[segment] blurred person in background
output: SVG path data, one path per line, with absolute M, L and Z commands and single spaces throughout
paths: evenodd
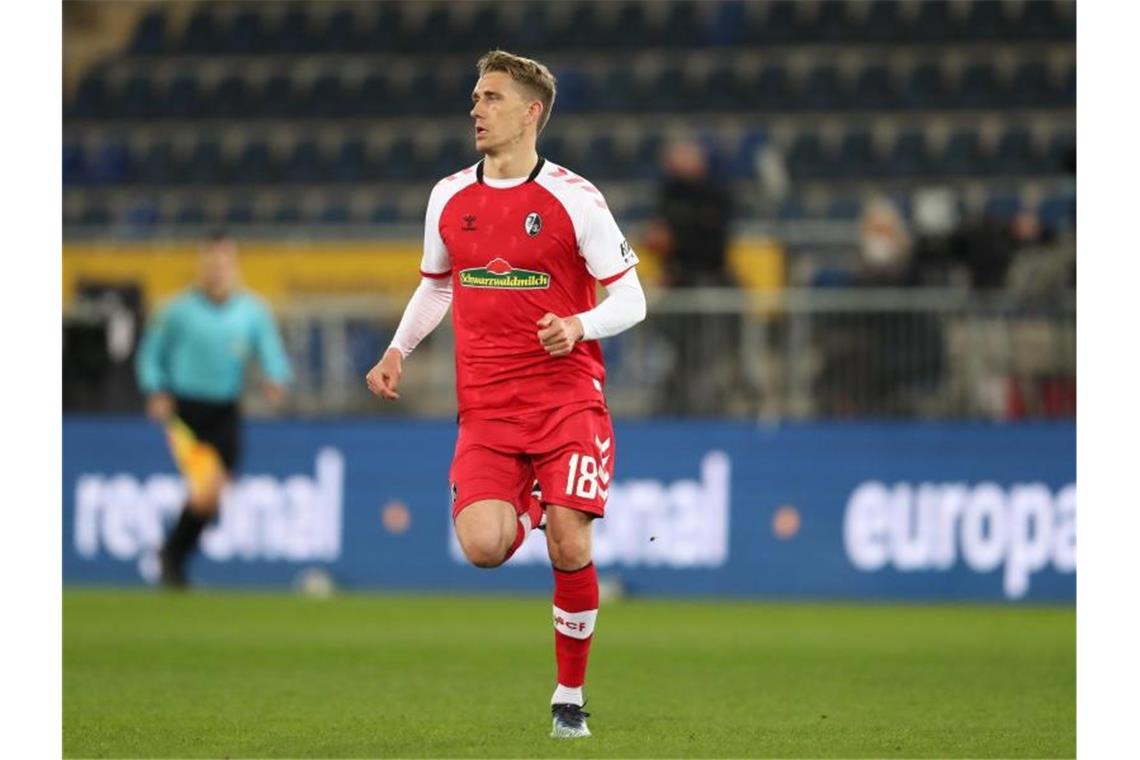
M 858 311 L 818 316 L 816 330 L 825 362 L 817 379 L 819 395 L 828 412 L 841 416 L 856 414 L 894 415 L 914 412 L 914 399 L 940 385 L 944 368 L 942 327 L 938 315 L 920 311 L 886 308 L 881 311 Z M 922 286 L 930 281 L 928 262 L 918 259 L 906 221 L 894 203 L 882 197 L 867 202 L 860 218 L 858 257 L 849 285 L 859 288 L 903 289 Z
M 659 191 L 656 215 L 648 224 L 643 238 L 645 245 L 662 255 L 664 275 L 663 284 L 670 288 L 731 287 L 735 285 L 727 266 L 728 238 L 733 206 L 729 192 L 712 174 L 704 150 L 696 142 L 684 141 L 671 144 L 663 155 L 664 178 Z M 668 414 L 712 413 L 723 400 L 718 390 L 738 374 L 733 352 L 727 348 L 737 344 L 738 317 L 708 313 L 695 320 L 688 315 L 664 314 L 657 320 L 662 336 L 674 350 L 673 360 L 655 405 L 657 412 Z M 692 366 L 700 366 L 703 372 L 693 375 Z
M 197 547 L 201 533 L 218 515 L 221 493 L 233 475 L 241 454 L 241 415 L 239 403 L 249 359 L 255 356 L 267 379 L 262 390 L 274 406 L 281 405 L 293 373 L 270 309 L 255 295 L 239 286 L 237 243 L 223 231 L 213 234 L 201 250 L 199 281 L 159 310 L 146 329 L 136 359 L 136 372 L 150 418 L 166 428 L 174 447 L 177 433 L 187 428 L 197 442 L 209 446 L 222 465 L 204 475 L 205 482 L 194 481 L 186 471 L 189 497 L 160 552 L 162 584 L 179 589 L 187 585 L 186 562 Z
M 459 431 L 451 469 L 452 517 L 457 538 L 468 560 L 477 567 L 497 568 L 513 555 L 533 528 L 544 528 L 554 578 L 553 613 L 557 683 L 551 698 L 552 738 L 588 738 L 583 687 L 599 602 L 598 578 L 591 551 L 592 520 L 605 515 L 616 447 L 604 394 L 605 368 L 599 340 L 620 333 L 645 318 L 645 299 L 636 272 L 637 257 L 623 236 L 599 191 L 583 178 L 538 156 L 536 138 L 549 119 L 557 85 L 546 65 L 496 49 L 479 60 L 472 108 L 475 148 L 485 156 L 477 163 L 437 182 L 427 203 L 421 283 L 409 302 L 390 347 L 365 379 L 371 392 L 395 401 L 404 359 L 437 326 L 451 306 L 454 321 Z M 596 304 L 597 282 L 607 289 L 607 299 Z

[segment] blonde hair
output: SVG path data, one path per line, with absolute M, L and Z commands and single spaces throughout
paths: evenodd
M 489 72 L 502 72 L 507 74 L 516 82 L 529 90 L 543 104 L 543 112 L 536 128 L 539 134 L 549 120 L 556 95 L 556 80 L 548 68 L 540 62 L 497 49 L 489 52 L 479 59 L 476 65 L 480 78 Z

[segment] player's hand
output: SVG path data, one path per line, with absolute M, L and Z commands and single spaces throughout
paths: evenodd
M 174 414 L 174 401 L 172 395 L 162 392 L 149 395 L 146 404 L 147 415 L 155 422 L 161 424 L 166 424 Z
M 537 333 L 539 342 L 548 353 L 556 357 L 568 355 L 577 341 L 581 340 L 584 331 L 580 321 L 576 316 L 564 319 L 548 312 L 536 322 L 540 328 Z
M 366 376 L 366 382 L 370 392 L 387 400 L 395 400 L 399 398 L 397 390 L 402 372 L 402 356 L 399 350 L 391 347 Z
M 277 407 L 283 404 L 287 393 L 286 388 L 282 385 L 275 383 L 266 383 L 262 389 L 265 396 L 272 406 Z

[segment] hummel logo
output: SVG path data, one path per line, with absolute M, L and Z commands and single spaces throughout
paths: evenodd
M 463 224 L 461 228 L 464 231 L 472 231 L 476 230 L 475 222 L 477 217 L 473 214 L 463 215 Z
M 602 452 L 607 451 L 611 444 L 611 440 L 612 439 L 608 438 L 603 441 L 595 435 L 595 443 L 598 449 Z

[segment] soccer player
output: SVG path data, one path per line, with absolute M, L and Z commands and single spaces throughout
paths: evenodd
M 455 339 L 459 431 L 450 473 L 454 529 L 467 559 L 477 567 L 494 568 L 505 562 L 524 541 L 530 529 L 543 526 L 554 577 L 553 611 L 557 681 L 551 702 L 554 738 L 589 737 L 583 695 L 587 659 L 598 609 L 598 580 L 591 556 L 591 520 L 603 516 L 614 466 L 615 444 L 604 394 L 605 373 L 599 340 L 625 330 L 645 318 L 645 298 L 635 270 L 638 258 L 622 235 L 600 192 L 585 179 L 537 155 L 536 140 L 551 114 L 557 86 L 546 65 L 496 49 L 479 60 L 472 110 L 475 146 L 484 156 L 478 163 L 437 182 L 428 200 L 420 283 L 409 303 L 390 346 L 365 380 L 373 394 L 397 400 L 403 361 L 452 306 Z M 606 287 L 608 297 L 596 304 L 596 281 Z
M 139 386 L 147 396 L 147 415 L 166 427 L 180 420 L 199 441 L 213 447 L 222 465 L 202 483 L 190 484 L 190 495 L 160 553 L 163 585 L 178 588 L 186 586 L 185 562 L 196 548 L 203 529 L 218 515 L 221 492 L 235 470 L 240 454 L 240 400 L 247 361 L 256 356 L 267 379 L 263 390 L 272 404 L 280 404 L 293 374 L 270 310 L 254 294 L 239 288 L 236 242 L 220 231 L 203 247 L 200 257 L 200 280 L 158 312 L 144 334 L 135 362 Z

